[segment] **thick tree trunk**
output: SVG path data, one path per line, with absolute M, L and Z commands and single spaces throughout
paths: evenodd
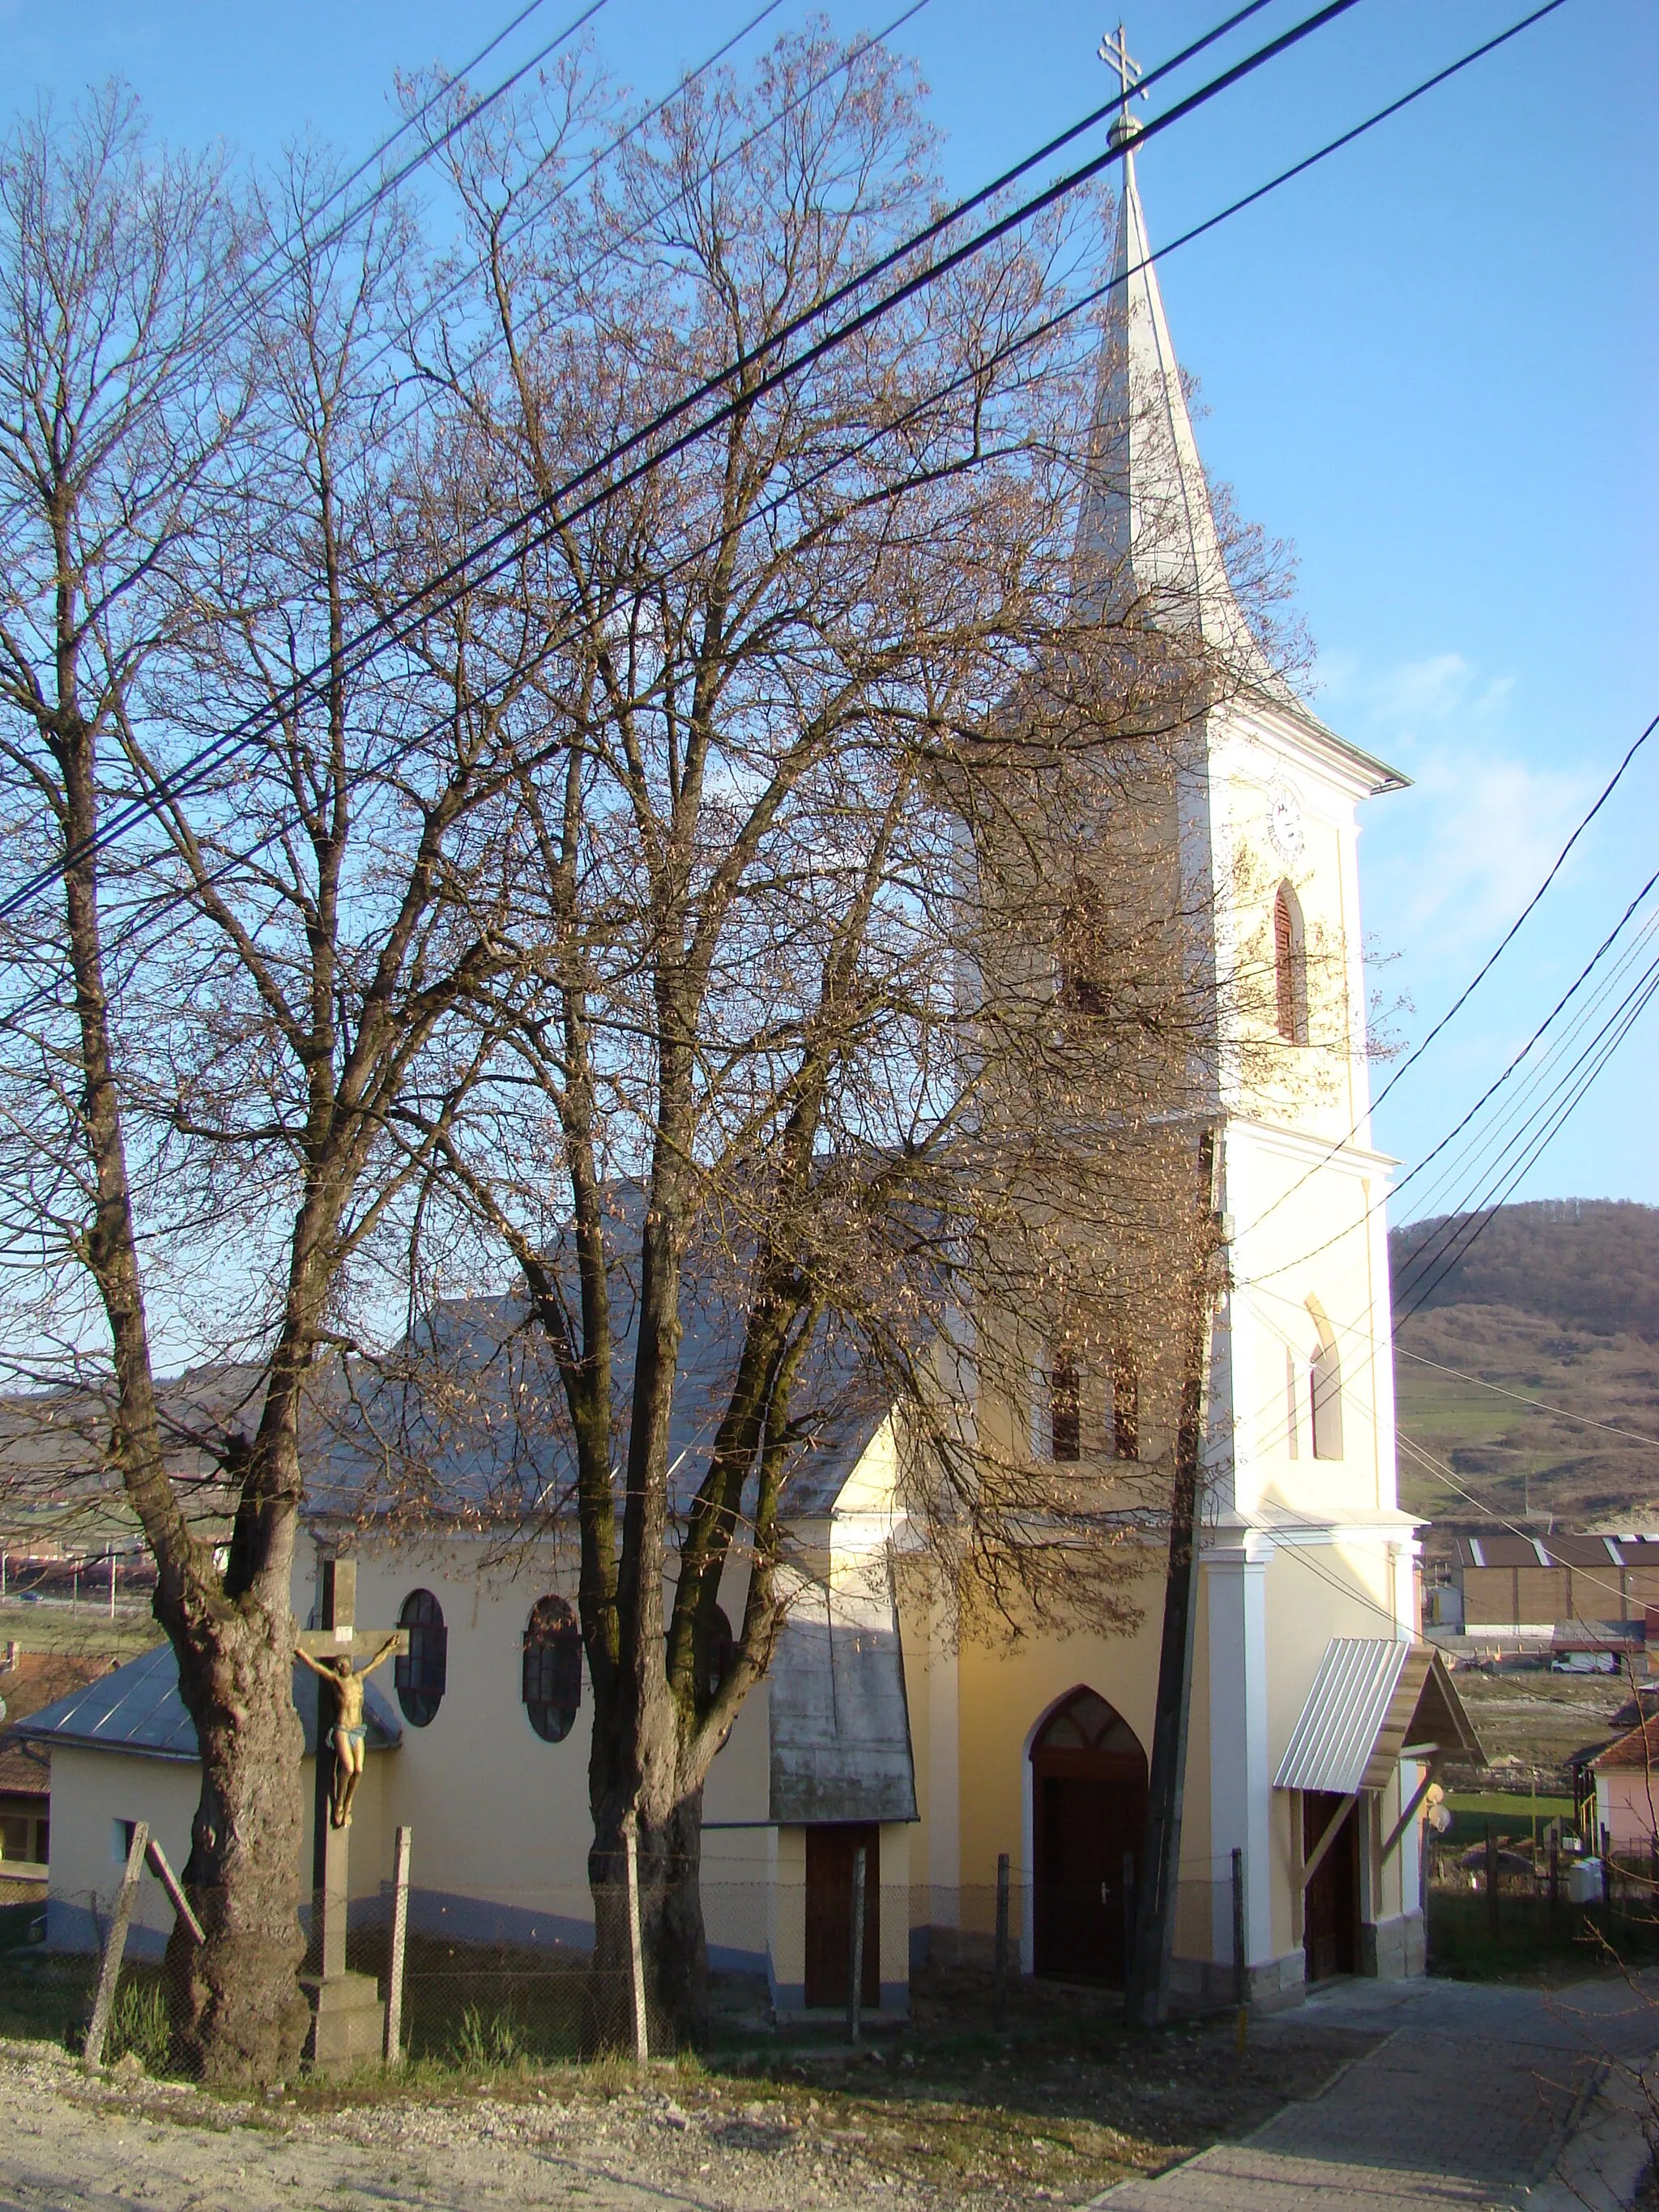
M 639 1908 L 650 2044 L 653 2057 L 696 2046 L 706 2038 L 708 2017 L 708 1967 L 700 1882 L 701 1795 L 700 1789 L 657 1822 L 636 1817 Z M 595 1919 L 595 1943 L 584 2006 L 582 2045 L 588 2056 L 605 2049 L 634 2048 L 632 1952 L 621 1814 L 589 1851 L 589 1872 Z
M 308 2027 L 308 2008 L 296 1982 L 303 1947 L 297 1911 L 302 1814 L 297 1782 L 303 1741 L 291 1694 L 292 1622 L 245 1601 L 198 1638 L 176 1638 L 182 1695 L 195 1723 L 203 1755 L 203 1781 L 183 1881 L 208 1938 L 201 1948 L 179 1927 L 167 1948 L 175 2064 L 207 2081 L 248 2086 L 293 2076 Z

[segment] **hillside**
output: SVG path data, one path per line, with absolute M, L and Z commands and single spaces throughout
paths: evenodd
M 1431 1518 L 1443 1535 L 1456 1525 L 1477 1529 L 1489 1513 L 1525 1526 L 1659 1527 L 1659 1210 L 1626 1202 L 1561 1200 L 1501 1208 L 1462 1261 L 1434 1282 L 1447 1221 L 1415 1223 L 1390 1235 L 1390 1252 L 1397 1316 L 1395 1370 L 1401 1442 L 1401 1503 Z M 1450 1478 L 1426 1467 L 1413 1454 L 1413 1444 L 1447 1466 Z M 1408 1319 L 1398 1319 L 1432 1281 L 1425 1303 Z M 1539 1400 L 1563 1412 L 1535 1412 L 1518 1398 Z M 1481 1382 L 1517 1394 L 1506 1399 Z

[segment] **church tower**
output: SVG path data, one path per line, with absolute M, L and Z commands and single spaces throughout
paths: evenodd
M 1358 850 L 1359 804 L 1402 787 L 1406 779 L 1332 732 L 1269 665 L 1235 595 L 1160 293 L 1135 173 L 1135 125 L 1126 106 L 1114 137 L 1122 147 L 1119 222 L 1077 563 L 1079 589 L 1147 624 L 1184 627 L 1230 678 L 1206 708 L 1180 802 L 1183 868 L 1203 882 L 1220 1031 L 1207 1117 L 1216 1129 L 1228 1279 L 1211 1346 L 1207 1524 L 1187 1802 L 1207 1806 L 1208 1837 L 1188 1832 L 1182 1856 L 1224 1867 L 1236 1847 L 1255 1870 L 1296 1857 L 1303 1841 L 1283 1834 L 1274 1776 L 1332 1634 L 1396 1643 L 1413 1634 L 1414 1523 L 1397 1509 L 1385 1200 L 1391 1163 L 1371 1145 Z M 1248 1888 L 1249 1959 L 1264 1966 L 1304 1943 L 1300 1893 L 1258 1878 Z M 1356 1878 L 1376 1891 L 1359 1915 L 1373 1929 L 1394 1917 L 1382 1911 L 1382 1869 L 1360 1850 Z M 1192 1788 L 1201 1759 L 1208 1788 Z M 1212 1955 L 1226 1955 L 1218 1924 Z M 1414 1863 L 1403 1876 L 1414 1903 Z

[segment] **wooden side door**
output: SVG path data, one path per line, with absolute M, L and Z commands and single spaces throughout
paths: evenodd
M 1340 1829 L 1305 1889 L 1304 1917 L 1306 1980 L 1311 1983 L 1358 1972 L 1358 1835 L 1356 1808 L 1350 1808 Z M 1307 1791 L 1303 1796 L 1303 1863 L 1312 1855 L 1342 1799 L 1336 1795 Z
M 879 1829 L 876 1824 L 842 1824 L 806 1828 L 805 1932 L 805 2002 L 808 2007 L 845 2007 L 849 1996 L 853 1916 L 854 1852 L 862 1845 L 866 1854 L 864 1933 L 860 2000 L 865 2008 L 878 2009 L 880 2002 Z

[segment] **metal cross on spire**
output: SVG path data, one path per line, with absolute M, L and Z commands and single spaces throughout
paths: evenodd
M 1130 56 L 1127 50 L 1125 27 L 1121 22 L 1115 33 L 1109 32 L 1104 35 L 1098 49 L 1098 56 L 1120 78 L 1123 111 L 1127 117 L 1132 97 L 1136 96 L 1136 88 L 1143 72 L 1141 67 Z M 1142 90 L 1138 95 L 1144 100 L 1149 96 Z

